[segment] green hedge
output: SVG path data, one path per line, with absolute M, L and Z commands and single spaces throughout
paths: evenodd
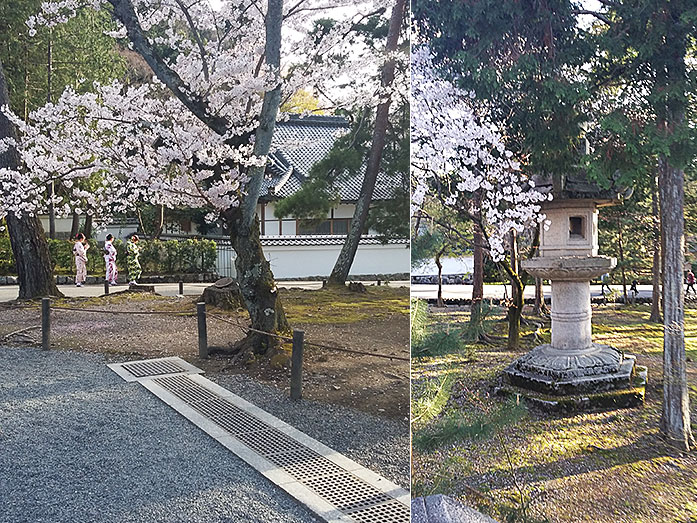
M 184 240 L 150 241 L 142 240 L 138 243 L 141 248 L 140 261 L 144 274 L 164 274 L 214 272 L 216 260 L 216 243 L 211 240 L 202 240 L 188 239 Z M 75 270 L 71 241 L 48 239 L 49 251 L 54 273 L 59 274 L 72 274 Z M 17 273 L 8 237 L 0 237 L 0 275 L 8 275 Z M 90 248 L 87 253 L 88 257 L 88 274 L 99 274 L 105 271 L 102 245 L 90 240 Z M 127 263 L 126 242 L 121 240 L 115 240 L 114 245 L 117 251 L 117 263 L 119 270 L 124 271 Z

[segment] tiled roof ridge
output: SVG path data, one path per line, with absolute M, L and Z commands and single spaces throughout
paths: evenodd
M 338 127 L 348 127 L 349 124 L 346 118 L 342 116 L 328 115 L 311 115 L 303 116 L 299 114 L 290 114 L 289 119 L 278 122 L 281 125 L 285 124 L 302 125 L 318 125 Z

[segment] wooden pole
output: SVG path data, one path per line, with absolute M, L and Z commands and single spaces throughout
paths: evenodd
M 50 298 L 42 298 L 42 311 L 41 315 L 42 325 L 42 350 L 49 350 L 50 346 Z
M 199 352 L 199 358 L 208 358 L 207 326 L 206 319 L 206 306 L 205 302 L 199 302 L 197 305 L 198 338 Z
M 104 291 L 105 295 L 109 295 L 110 289 L 110 282 L 107 280 L 105 280 L 104 285 Z
M 291 390 L 290 395 L 292 400 L 297 400 L 302 399 L 302 375 L 303 355 L 304 331 L 300 330 L 294 330 L 293 333 L 292 352 L 291 363 Z
M 179 288 L 178 293 L 179 295 L 183 295 L 184 294 L 183 289 L 183 281 L 179 281 Z

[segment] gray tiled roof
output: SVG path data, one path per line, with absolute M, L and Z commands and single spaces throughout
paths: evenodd
M 329 116 L 310 116 L 303 118 L 294 115 L 287 121 L 277 123 L 266 172 L 266 177 L 262 186 L 261 199 L 266 201 L 289 196 L 301 188 L 313 165 L 326 156 L 339 136 L 350 129 L 348 123 L 343 117 Z M 339 195 L 342 201 L 355 201 L 359 198 L 363 177 L 363 170 L 359 174 L 339 182 Z M 380 172 L 377 180 L 372 200 L 380 200 L 392 197 L 392 189 L 398 181 Z

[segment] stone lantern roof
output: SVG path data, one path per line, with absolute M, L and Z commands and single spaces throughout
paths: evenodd
M 533 175 L 533 179 L 539 191 L 546 194 L 552 193 L 555 201 L 580 200 L 590 200 L 601 206 L 615 204 L 632 195 L 632 189 L 620 186 L 616 181 L 619 177 L 617 173 L 612 179 L 609 187 L 603 188 L 597 182 L 590 179 L 587 172 L 579 167 L 575 172 L 568 174 L 561 174 Z

